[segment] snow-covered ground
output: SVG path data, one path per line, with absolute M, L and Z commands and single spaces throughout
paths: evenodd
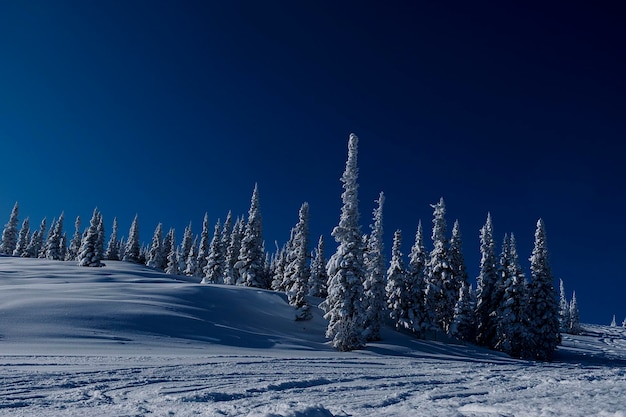
M 626 332 L 620 328 L 586 325 L 584 336 L 566 336 L 554 363 L 523 362 L 477 347 L 417 340 L 386 328 L 383 342 L 370 344 L 366 350 L 348 353 L 333 352 L 324 339 L 325 322 L 317 308 L 311 322 L 294 322 L 293 311 L 282 294 L 248 288 L 197 284 L 188 278 L 168 276 L 141 266 L 110 261 L 105 268 L 81 268 L 69 263 L 33 259 L 0 258 L 0 416 L 278 416 L 307 417 L 348 416 L 626 416 Z

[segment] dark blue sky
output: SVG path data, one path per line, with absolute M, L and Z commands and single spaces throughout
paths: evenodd
M 311 203 L 312 242 L 322 233 L 328 237 L 340 214 L 341 175 L 350 131 L 360 136 L 360 194 L 363 231 L 367 230 L 379 190 L 386 192 L 385 223 L 388 252 L 393 231 L 400 227 L 405 234 L 404 253 L 410 250 L 418 219 L 430 230 L 433 203 L 443 196 L 447 202 L 449 230 L 457 217 L 461 222 L 466 260 L 473 283 L 478 270 L 478 230 L 491 210 L 498 241 L 507 232 L 515 232 L 523 259 L 530 255 L 536 220 L 545 218 L 554 275 L 565 279 L 567 291 L 576 290 L 583 321 L 603 323 L 626 317 L 626 278 L 622 264 L 626 252 L 624 210 L 626 107 L 626 33 L 622 10 L 567 2 L 557 6 L 468 2 L 429 2 L 159 1 L 46 1 L 3 2 L 0 6 L 0 113 L 1 163 L 0 214 L 7 217 L 15 200 L 34 223 L 65 210 L 71 232 L 76 214 L 88 219 L 95 205 L 102 210 L 108 230 L 115 215 L 125 235 L 135 213 L 139 214 L 142 240 L 149 240 L 158 221 L 177 229 L 179 239 L 185 224 L 191 220 L 197 233 L 205 210 L 213 223 L 230 209 L 236 214 L 246 214 L 254 183 L 258 181 L 267 247 L 286 241 L 302 201 Z

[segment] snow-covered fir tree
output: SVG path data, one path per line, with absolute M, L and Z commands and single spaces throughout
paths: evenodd
M 63 260 L 62 253 L 61 241 L 63 236 L 64 213 L 62 212 L 58 220 L 55 224 L 48 237 L 45 247 L 46 259 L 55 260 Z
M 139 238 L 139 233 L 138 214 L 134 218 L 130 228 L 128 238 L 124 250 L 123 261 L 135 263 L 141 263 L 141 258 Z
M 368 245 L 364 256 L 364 260 L 366 271 L 366 276 L 364 282 L 365 320 L 365 325 L 364 334 L 367 341 L 375 341 L 380 340 L 380 329 L 386 315 L 386 277 L 383 238 L 383 217 L 384 193 L 381 192 L 377 201 L 378 205 L 373 212 L 373 224 L 370 226 L 371 232 L 368 239 Z
M 526 355 L 525 352 L 531 336 L 528 329 L 528 318 L 526 314 L 527 304 L 527 298 L 525 280 L 524 274 L 519 262 L 519 256 L 517 251 L 515 238 L 512 233 L 504 251 L 507 253 L 507 268 L 506 279 L 503 286 L 503 292 L 502 301 L 498 307 L 496 314 L 496 341 L 494 347 L 499 350 L 503 351 L 514 357 L 521 357 Z
M 285 270 L 287 262 L 287 243 L 282 248 L 278 249 L 275 255 L 274 264 L 272 270 L 272 276 L 271 289 L 275 291 L 285 291 Z M 294 232 L 293 228 L 291 232 L 293 237 Z
M 197 254 L 198 246 L 198 237 L 196 236 L 193 241 L 186 259 L 185 269 L 183 271 L 184 275 L 191 276 L 197 277 L 199 273 L 198 270 Z
M 612 320 L 610 324 L 610 327 L 617 327 L 616 318 L 615 313 L 612 318 Z
M 325 244 L 323 235 L 321 235 L 318 242 L 311 264 L 311 274 L 309 282 L 309 295 L 317 297 L 326 298 L 327 296 L 327 285 L 328 277 L 326 271 Z
M 96 242 L 96 255 L 98 259 L 103 260 L 105 253 L 105 234 L 103 217 L 101 213 L 102 212 L 98 212 L 98 217 L 97 234 L 98 234 Z
M 199 278 L 204 276 L 204 270 L 207 264 L 207 260 L 209 252 L 210 241 L 209 230 L 209 224 L 208 213 L 205 212 L 202 225 L 202 229 L 200 237 L 200 242 L 198 250 L 197 259 L 197 267 L 195 276 Z
M 75 231 L 69 245 L 68 251 L 66 255 L 66 260 L 73 261 L 77 260 L 78 253 L 80 248 L 81 240 L 81 217 L 77 215 L 75 222 Z
M 68 247 L 67 246 L 67 241 L 68 241 L 66 232 L 64 232 L 61 237 L 60 246 L 60 260 L 64 260 L 66 259 Z
M 120 261 L 123 259 L 124 253 L 124 249 L 126 245 L 126 243 L 125 236 L 123 236 L 118 239 L 119 255 L 119 259 Z
M 459 286 L 455 281 L 455 272 L 451 266 L 448 249 L 448 241 L 446 237 L 445 204 L 442 197 L 439 202 L 430 206 L 434 209 L 433 218 L 433 230 L 432 235 L 433 245 L 433 249 L 430 253 L 427 268 L 428 273 L 427 278 L 425 297 L 427 308 L 434 313 L 435 322 L 446 334 L 449 330 L 449 327 L 454 315 L 454 309 L 458 296 Z
M 179 272 L 187 275 L 186 269 L 188 257 L 192 247 L 193 243 L 192 225 L 190 221 L 188 226 L 185 227 L 181 243 L 178 251 L 179 255 Z
M 264 271 L 265 256 L 264 253 L 264 244 L 262 236 L 262 221 L 259 204 L 259 196 L 258 185 L 255 184 L 244 234 L 241 243 L 241 247 L 237 263 L 233 267 L 238 270 L 239 275 L 238 284 L 260 288 L 268 287 Z
M 508 279 L 510 272 L 510 243 L 508 234 L 505 233 L 503 240 L 501 252 L 498 259 L 497 272 L 497 279 L 493 294 L 493 298 L 496 309 L 496 316 L 499 309 L 502 306 L 503 302 L 505 288 L 505 284 Z
M 18 218 L 19 206 L 17 201 L 12 210 L 9 220 L 5 225 L 2 234 L 2 240 L 0 244 L 0 254 L 12 255 L 16 248 L 18 239 Z
M 46 259 L 46 251 L 48 239 L 52 234 L 56 226 L 57 221 L 54 217 L 49 230 L 47 234 L 45 228 L 41 230 L 40 237 L 41 242 L 37 256 L 40 259 Z
M 576 294 L 574 290 L 570 303 L 569 308 L 569 326 L 568 333 L 576 335 L 581 333 L 580 319 L 578 303 L 577 304 Z
M 473 341 L 475 336 L 475 324 L 473 307 L 472 303 L 471 288 L 467 282 L 462 282 L 461 288 L 459 290 L 459 295 L 455 306 L 453 319 L 450 327 L 449 334 L 457 339 L 469 342 Z
M 308 284 L 310 276 L 310 269 L 308 263 L 309 247 L 309 205 L 306 201 L 302 205 L 299 211 L 299 220 L 294 229 L 293 241 L 290 248 L 291 254 L 289 257 L 290 263 L 285 266 L 285 281 L 291 284 L 286 290 L 289 303 L 296 309 L 296 320 L 308 320 L 312 318 L 310 310 L 310 306 L 306 298 L 309 289 Z
M 223 283 L 225 256 L 222 238 L 222 228 L 220 219 L 218 219 L 214 229 L 214 233 L 210 243 L 207 259 L 207 264 L 204 269 L 204 276 L 201 283 L 214 283 L 219 284 Z
M 168 258 L 170 254 L 174 251 L 175 252 L 176 245 L 175 238 L 175 228 L 170 228 L 165 236 L 164 236 L 161 248 L 162 252 L 162 256 L 163 262 L 162 268 L 164 272 L 168 265 Z
M 221 231 L 221 244 L 222 250 L 224 254 L 224 258 L 226 255 L 226 251 L 230 242 L 231 235 L 233 230 L 233 225 L 232 212 L 228 211 L 226 218 Z M 223 276 L 222 279 L 223 281 Z
M 564 284 L 563 279 L 559 279 L 559 316 L 560 332 L 564 333 L 569 331 L 570 320 L 569 315 L 569 303 L 566 296 Z
M 171 228 L 168 234 L 167 240 L 169 241 L 169 253 L 167 254 L 165 272 L 166 274 L 177 275 L 180 273 L 179 266 L 179 253 L 177 245 L 175 243 L 176 240 L 175 235 L 175 229 Z
M 468 287 L 468 277 L 462 247 L 463 243 L 459 220 L 457 219 L 454 223 L 450 239 L 449 254 L 449 264 L 453 274 L 452 283 L 458 294 L 460 294 L 461 287 L 465 286 Z M 457 295 L 455 302 L 455 309 L 459 298 Z
M 491 314 L 492 323 L 495 329 L 494 337 L 489 346 L 489 347 L 502 350 L 502 339 L 509 336 L 502 335 L 502 331 L 507 330 L 501 326 L 502 316 L 505 306 L 505 287 L 509 279 L 511 258 L 510 251 L 510 243 L 508 234 L 505 233 L 503 240 L 501 252 L 498 258 L 497 269 L 497 278 L 490 297 L 492 299 L 494 310 Z
M 144 245 L 140 247 L 139 254 L 139 260 L 138 262 L 143 265 L 145 265 L 146 264 L 149 250 L 149 245 Z
M 175 275 L 180 275 L 180 271 L 179 264 L 180 259 L 179 248 L 175 246 L 171 251 L 167 259 L 168 263 L 164 273 L 168 274 Z
M 403 255 L 401 251 L 402 235 L 400 230 L 396 230 L 394 234 L 390 265 L 387 271 L 387 281 L 386 288 L 387 306 L 390 317 L 395 324 L 396 328 L 408 329 L 413 330 L 416 326 L 414 319 L 414 300 L 412 299 L 413 290 L 410 286 L 411 282 L 403 260 Z
M 163 256 L 163 240 L 162 223 L 158 223 L 153 235 L 152 241 L 147 257 L 146 262 L 146 266 L 157 269 L 164 270 L 163 266 L 165 265 L 166 261 Z
M 409 261 L 407 283 L 404 296 L 407 301 L 408 315 L 412 323 L 412 328 L 420 337 L 434 326 L 434 317 L 426 310 L 425 301 L 426 278 L 429 255 L 425 247 L 421 220 L 419 220 L 414 243 L 409 256 Z
M 542 219 L 538 219 L 534 247 L 530 258 L 532 279 L 529 290 L 529 297 L 528 312 L 530 320 L 529 328 L 532 333 L 532 348 L 529 353 L 531 357 L 540 360 L 550 360 L 560 340 L 558 313 L 558 304 L 553 282 L 553 278 L 549 262 L 549 256 L 546 241 L 545 227 Z
M 109 239 L 105 253 L 105 260 L 113 260 L 115 261 L 120 260 L 120 242 L 118 238 L 118 227 L 119 229 L 117 218 L 116 216 L 113 220 L 112 232 Z
M 263 250 L 265 254 L 264 260 L 263 271 L 263 278 L 264 288 L 271 289 L 272 275 L 272 256 L 269 252 L 265 251 L 265 246 L 263 246 Z
M 239 218 L 235 221 L 226 252 L 224 275 L 224 283 L 230 285 L 235 285 L 239 280 L 239 273 L 235 266 L 238 260 L 245 227 L 244 222 L 242 218 Z
M 343 186 L 341 215 L 338 226 L 334 228 L 332 235 L 338 244 L 337 249 L 328 262 L 327 271 L 329 277 L 328 284 L 328 296 L 321 306 L 326 313 L 324 317 L 329 321 L 325 337 L 331 338 L 333 347 L 341 351 L 348 351 L 360 348 L 364 346 L 363 328 L 365 312 L 363 302 L 363 281 L 365 277 L 365 269 L 363 261 L 363 249 L 359 222 L 358 199 L 358 169 L 357 165 L 358 145 L 358 137 L 351 133 L 348 145 L 348 157 L 345 170 L 341 179 Z
M 98 229 L 101 222 L 101 216 L 97 208 L 95 208 L 89 226 L 82 239 L 77 259 L 79 266 L 92 267 L 99 267 L 103 266 L 102 262 L 102 253 L 99 253 L 97 248 L 99 236 Z
M 272 284 L 273 286 L 273 280 L 276 268 L 276 264 L 278 255 L 280 251 L 277 241 L 275 241 L 276 250 L 277 251 L 271 254 L 266 254 L 266 256 L 269 256 L 269 267 L 268 271 L 270 279 L 270 289 L 273 289 Z
M 450 241 L 449 256 L 451 267 L 454 272 L 455 280 L 459 288 L 465 283 L 467 283 L 468 278 L 466 268 L 462 247 L 463 243 L 459 220 L 457 219 L 454 223 Z
M 497 269 L 497 261 L 495 253 L 495 245 L 493 237 L 493 227 L 490 213 L 489 212 L 485 225 L 481 228 L 480 235 L 480 250 L 481 254 L 480 269 L 479 275 L 477 279 L 476 302 L 477 338 L 478 344 L 490 347 L 494 347 L 496 336 L 496 329 L 495 312 L 499 303 L 494 297 L 498 280 Z
M 19 233 L 17 242 L 15 250 L 13 252 L 13 256 L 21 256 L 26 249 L 28 245 L 30 237 L 30 222 L 29 217 L 26 217 L 23 222 Z
M 47 221 L 45 217 L 41 222 L 39 230 L 35 230 L 32 235 L 28 245 L 25 251 L 20 255 L 23 257 L 33 258 L 37 258 L 41 249 L 43 245 L 43 237 L 45 233 Z
M 274 269 L 274 273 L 272 277 L 271 288 L 276 291 L 285 291 L 293 285 L 293 276 L 286 275 L 286 270 L 289 264 L 291 264 L 294 260 L 295 253 L 293 249 L 295 242 L 296 229 L 295 227 L 290 230 L 290 237 L 281 250 Z

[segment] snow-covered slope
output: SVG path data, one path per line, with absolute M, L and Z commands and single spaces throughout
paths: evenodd
M 282 294 L 243 287 L 202 285 L 187 277 L 173 277 L 140 265 L 111 261 L 103 268 L 78 267 L 74 262 L 60 262 L 36 259 L 0 258 L 0 335 L 5 352 L 29 352 L 42 354 L 83 352 L 85 347 L 93 351 L 113 351 L 143 349 L 164 353 L 186 350 L 202 353 L 210 347 L 210 353 L 229 352 L 233 347 L 263 349 L 294 346 L 304 349 L 325 349 L 323 331 L 325 324 L 321 317 L 305 323 L 293 321 L 294 313 Z
M 528 416 L 547 415 L 590 416 L 626 416 L 626 334 L 625 329 L 586 325 L 584 336 L 566 336 L 554 363 L 545 364 L 520 361 L 475 347 L 432 341 L 420 341 L 384 328 L 382 342 L 371 344 L 363 352 L 339 353 L 331 349 L 324 338 L 325 322 L 317 308 L 311 322 L 297 322 L 283 294 L 248 288 L 199 284 L 188 278 L 169 276 L 138 265 L 110 261 L 105 268 L 82 268 L 70 263 L 34 259 L 0 258 L 0 415 L 5 416 L 108 416 L 189 415 L 324 416 Z

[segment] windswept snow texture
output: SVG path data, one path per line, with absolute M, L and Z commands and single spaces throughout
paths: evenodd
M 566 336 L 553 363 L 538 363 L 515 360 L 475 347 L 416 340 L 383 328 L 383 342 L 369 344 L 365 350 L 342 354 L 331 349 L 323 336 L 326 324 L 316 307 L 313 321 L 297 323 L 284 295 L 251 288 L 199 284 L 189 278 L 169 276 L 138 265 L 108 261 L 104 268 L 82 268 L 73 263 L 34 259 L 0 258 L 0 416 L 275 416 L 282 417 L 379 416 L 626 416 L 626 334 L 625 329 L 586 325 L 582 336 Z M 320 299 L 309 299 L 315 305 Z

